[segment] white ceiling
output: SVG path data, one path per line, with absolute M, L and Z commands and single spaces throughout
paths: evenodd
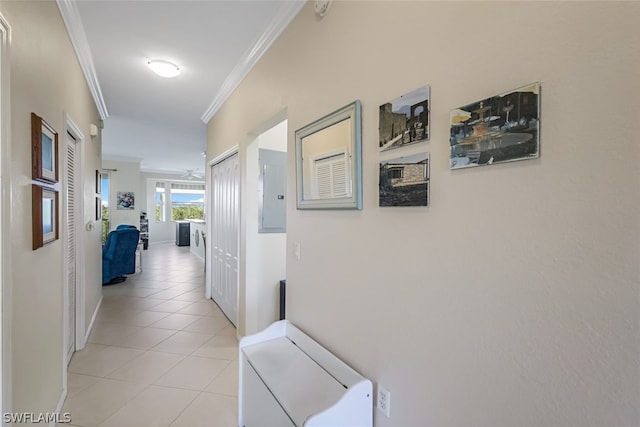
M 104 97 L 96 103 L 104 102 L 103 158 L 115 160 L 139 160 L 143 171 L 184 174 L 186 170 L 204 171 L 205 159 L 200 155 L 206 148 L 206 121 L 211 116 L 304 4 L 304 0 L 218 1 L 84 1 L 58 0 L 69 31 L 89 81 L 93 72 L 97 81 L 94 98 Z M 147 59 L 166 59 L 179 65 L 182 74 L 172 79 L 165 79 L 154 74 L 147 66 Z M 88 42 L 88 55 L 82 55 L 82 44 Z

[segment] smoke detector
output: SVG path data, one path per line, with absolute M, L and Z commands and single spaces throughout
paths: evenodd
M 324 17 L 331 5 L 331 0 L 316 0 L 314 5 L 314 9 L 316 13 L 317 14 L 321 17 Z

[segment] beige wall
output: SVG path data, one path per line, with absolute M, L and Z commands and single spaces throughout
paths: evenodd
M 64 113 L 68 114 L 86 138 L 83 144 L 84 216 L 79 219 L 84 224 L 94 220 L 95 200 L 94 186 L 95 170 L 100 168 L 101 150 L 100 138 L 89 138 L 89 124 L 99 122 L 99 117 L 55 2 L 0 2 L 0 11 L 11 26 L 12 36 L 10 51 L 11 77 L 11 173 L 13 208 L 11 212 L 12 292 L 12 325 L 10 341 L 12 362 L 13 406 L 4 410 L 39 412 L 54 411 L 63 391 L 63 295 L 64 211 L 61 205 L 61 239 L 36 251 L 32 251 L 31 196 L 31 144 L 30 113 L 35 112 L 56 129 L 60 136 L 59 153 L 61 179 L 64 171 Z M 87 326 L 101 295 L 100 277 L 101 261 L 99 226 L 92 231 L 84 231 L 80 236 L 84 244 L 85 276 L 80 278 L 85 282 Z M 61 191 L 61 203 L 65 199 Z
M 391 419 L 375 411 L 376 426 L 589 426 L 635 425 L 640 417 L 639 327 L 640 237 L 638 183 L 640 179 L 638 134 L 640 33 L 640 4 L 607 2 L 498 2 L 336 2 L 323 20 L 315 16 L 309 3 L 208 124 L 208 155 L 212 158 L 239 143 L 242 168 L 250 133 L 286 108 L 289 121 L 289 186 L 288 190 L 287 311 L 291 320 L 375 382 L 380 382 L 392 392 Z M 295 206 L 293 131 L 356 99 L 363 101 L 363 211 L 296 211 Z M 448 110 L 536 81 L 542 84 L 541 158 L 483 168 L 450 171 L 448 165 Z M 431 142 L 382 155 L 378 153 L 378 106 L 427 83 L 432 86 Z M 427 150 L 431 153 L 431 204 L 430 208 L 378 208 L 378 168 L 380 160 Z M 293 242 L 301 243 L 302 258 L 298 262 L 292 254 Z

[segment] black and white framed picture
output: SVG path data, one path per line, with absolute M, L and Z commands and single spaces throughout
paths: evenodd
M 384 207 L 429 206 L 429 176 L 430 174 L 429 153 L 418 153 L 420 154 L 409 155 L 380 162 L 379 175 L 379 206 Z
M 430 136 L 429 123 L 430 117 L 430 86 L 427 85 L 392 100 L 380 106 L 379 111 L 379 151 L 385 151 L 428 140 Z
M 539 158 L 540 100 L 540 83 L 533 83 L 523 87 L 478 101 L 450 111 L 450 168 L 455 169 L 489 165 L 520 160 Z

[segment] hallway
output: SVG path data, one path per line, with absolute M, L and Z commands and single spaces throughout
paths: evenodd
M 67 398 L 62 411 L 71 413 L 71 423 L 58 425 L 90 427 L 163 426 L 180 427 L 212 426 L 237 426 L 238 362 L 236 330 L 213 301 L 204 298 L 204 281 L 203 262 L 189 252 L 189 247 L 179 247 L 169 243 L 152 246 L 142 254 L 143 272 L 129 277 L 124 283 L 103 287 L 103 300 L 86 348 L 74 354 L 69 366 Z

